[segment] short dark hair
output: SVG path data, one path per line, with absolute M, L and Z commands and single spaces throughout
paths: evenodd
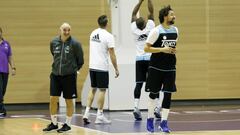
M 164 21 L 164 17 L 167 16 L 168 16 L 170 10 L 171 12 L 172 9 L 170 5 L 167 6 L 164 6 L 159 12 L 159 19 L 160 23 L 163 23 Z
M 143 30 L 145 25 L 145 21 L 143 17 L 140 17 L 136 19 L 136 24 L 138 29 Z
M 101 15 L 98 19 L 98 23 L 100 27 L 106 27 L 107 23 L 108 23 L 108 19 L 106 15 Z

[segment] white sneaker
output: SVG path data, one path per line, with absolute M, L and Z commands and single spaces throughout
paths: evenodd
M 104 115 L 100 115 L 102 116 L 97 116 L 96 119 L 95 124 L 110 124 L 111 122 L 111 121 L 107 119 Z
M 138 108 L 134 108 L 133 114 L 136 120 L 142 120 L 142 118 L 140 110 Z
M 83 117 L 83 121 L 85 125 L 90 124 L 92 122 L 88 119 L 89 115 L 90 114 L 85 114 Z

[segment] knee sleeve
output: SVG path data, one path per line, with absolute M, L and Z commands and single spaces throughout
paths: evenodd
M 136 86 L 134 90 L 134 98 L 137 99 L 135 98 L 139 99 L 141 95 L 141 89 L 143 85 L 143 83 L 136 83 Z
M 162 106 L 162 108 L 170 109 L 171 103 L 171 95 L 173 94 L 164 92 L 164 96 Z

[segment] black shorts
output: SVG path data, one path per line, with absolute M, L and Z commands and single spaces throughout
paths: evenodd
M 77 90 L 76 86 L 77 76 L 76 74 L 67 75 L 63 76 L 59 76 L 55 75 L 52 73 L 51 72 L 50 79 L 50 95 L 53 96 L 61 96 L 62 91 L 63 93 L 63 97 L 66 99 L 70 99 L 77 98 Z
M 147 75 L 148 71 L 149 61 L 136 61 L 136 83 L 141 82 L 145 82 L 146 80 Z
M 159 93 L 160 89 L 161 90 L 164 92 L 169 92 L 167 93 L 176 92 L 176 86 L 175 82 L 176 78 L 176 71 L 160 71 L 156 69 L 150 68 L 149 68 L 148 72 L 148 76 L 145 88 L 146 91 L 153 93 Z
M 89 73 L 90 72 L 91 87 L 94 88 L 100 88 L 104 89 L 108 88 L 109 82 L 109 75 L 108 71 L 104 71 L 98 70 L 90 69 Z

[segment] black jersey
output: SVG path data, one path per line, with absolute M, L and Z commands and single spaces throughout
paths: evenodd
M 178 31 L 176 27 L 172 26 L 168 29 L 165 29 L 162 25 L 158 25 L 154 30 L 156 30 L 158 34 L 158 36 L 157 40 L 153 43 L 152 47 L 161 48 L 165 47 L 166 46 L 175 48 L 177 43 L 176 40 L 177 42 L 178 35 Z M 150 61 L 150 68 L 155 68 L 164 71 L 175 71 L 176 67 L 176 58 L 175 54 L 170 54 L 161 52 L 159 53 L 152 53 L 152 55 Z

